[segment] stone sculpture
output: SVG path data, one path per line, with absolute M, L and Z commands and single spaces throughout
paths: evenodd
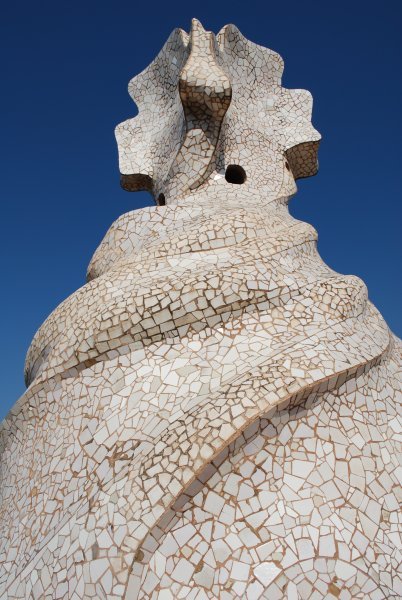
M 37 332 L 26 357 L 27 390 L 3 423 L 1 433 L 1 495 L 0 598 L 143 599 L 312 599 L 331 598 L 376 600 L 402 597 L 400 570 L 401 552 L 397 449 L 401 439 L 396 399 L 400 388 L 400 345 L 369 300 L 362 280 L 337 274 L 324 265 L 316 251 L 316 230 L 288 215 L 287 202 L 296 189 L 295 179 L 316 174 L 319 135 L 310 123 L 312 102 L 309 92 L 281 88 L 282 60 L 276 53 L 251 43 L 231 24 L 215 36 L 194 20 L 190 35 L 175 29 L 152 65 L 130 82 L 129 91 L 139 108 L 139 115 L 116 127 L 122 184 L 127 190 L 150 190 L 159 206 L 125 214 L 112 225 L 90 263 L 87 283 L 60 305 Z

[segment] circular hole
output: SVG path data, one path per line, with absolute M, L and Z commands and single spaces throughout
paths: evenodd
M 227 182 L 234 184 L 243 184 L 246 180 L 246 173 L 244 169 L 239 165 L 228 165 L 225 172 L 225 178 Z
M 162 193 L 160 193 L 157 198 L 156 202 L 158 206 L 162 206 L 166 205 L 165 195 Z
M 288 162 L 286 160 L 285 165 L 286 169 L 289 171 L 290 171 L 290 167 Z

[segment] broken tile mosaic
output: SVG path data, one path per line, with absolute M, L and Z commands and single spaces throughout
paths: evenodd
M 316 174 L 319 134 L 311 124 L 312 99 L 307 91 L 282 88 L 283 61 L 276 53 L 246 40 L 234 25 L 227 25 L 215 36 L 194 19 L 190 34 L 175 29 L 153 63 L 130 82 L 129 89 L 140 114 L 116 127 L 122 187 L 130 191 L 149 190 L 157 206 L 123 214 L 109 229 L 88 266 L 88 282 L 56 308 L 36 334 L 27 354 L 25 373 L 28 388 L 1 425 L 0 598 L 95 600 L 309 599 L 374 600 L 402 598 L 400 483 L 401 410 L 401 346 L 368 298 L 366 287 L 358 277 L 337 274 L 324 264 L 316 249 L 317 234 L 311 226 L 291 218 L 286 205 L 296 190 L 295 179 Z

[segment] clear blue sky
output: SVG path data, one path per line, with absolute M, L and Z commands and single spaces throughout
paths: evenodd
M 299 193 L 291 202 L 291 212 L 297 217 L 313 224 L 319 232 L 319 250 L 324 260 L 338 272 L 361 276 L 368 286 L 370 298 L 381 311 L 394 332 L 402 336 L 401 297 L 401 113 L 401 3 L 397 1 L 312 1 L 289 0 L 285 2 L 218 0 L 194 3 L 177 1 L 151 2 L 86 0 L 27 2 L 18 0 L 3 7 L 0 26 L 1 66 L 1 266 L 2 288 L 0 314 L 2 329 L 0 419 L 24 390 L 23 369 L 24 355 L 37 328 L 61 301 L 84 283 L 85 271 L 92 254 L 110 224 L 122 213 L 153 203 L 146 193 L 129 194 L 120 189 L 113 126 L 137 112 L 126 91 L 128 80 L 151 62 L 174 27 L 189 29 L 190 19 L 196 15 L 208 30 L 218 31 L 225 23 L 234 22 L 248 39 L 278 51 L 285 60 L 284 86 L 311 90 L 315 99 L 313 122 L 322 135 L 319 176 L 299 182 Z

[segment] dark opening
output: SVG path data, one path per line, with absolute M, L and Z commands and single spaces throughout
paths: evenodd
M 286 160 L 285 165 L 286 169 L 289 171 L 290 171 L 290 167 L 288 162 Z
M 225 178 L 227 182 L 234 184 L 243 184 L 246 180 L 246 173 L 244 169 L 239 165 L 228 165 L 225 172 Z
M 158 206 L 164 206 L 166 204 L 165 195 L 162 193 L 158 195 L 157 200 L 156 202 Z

